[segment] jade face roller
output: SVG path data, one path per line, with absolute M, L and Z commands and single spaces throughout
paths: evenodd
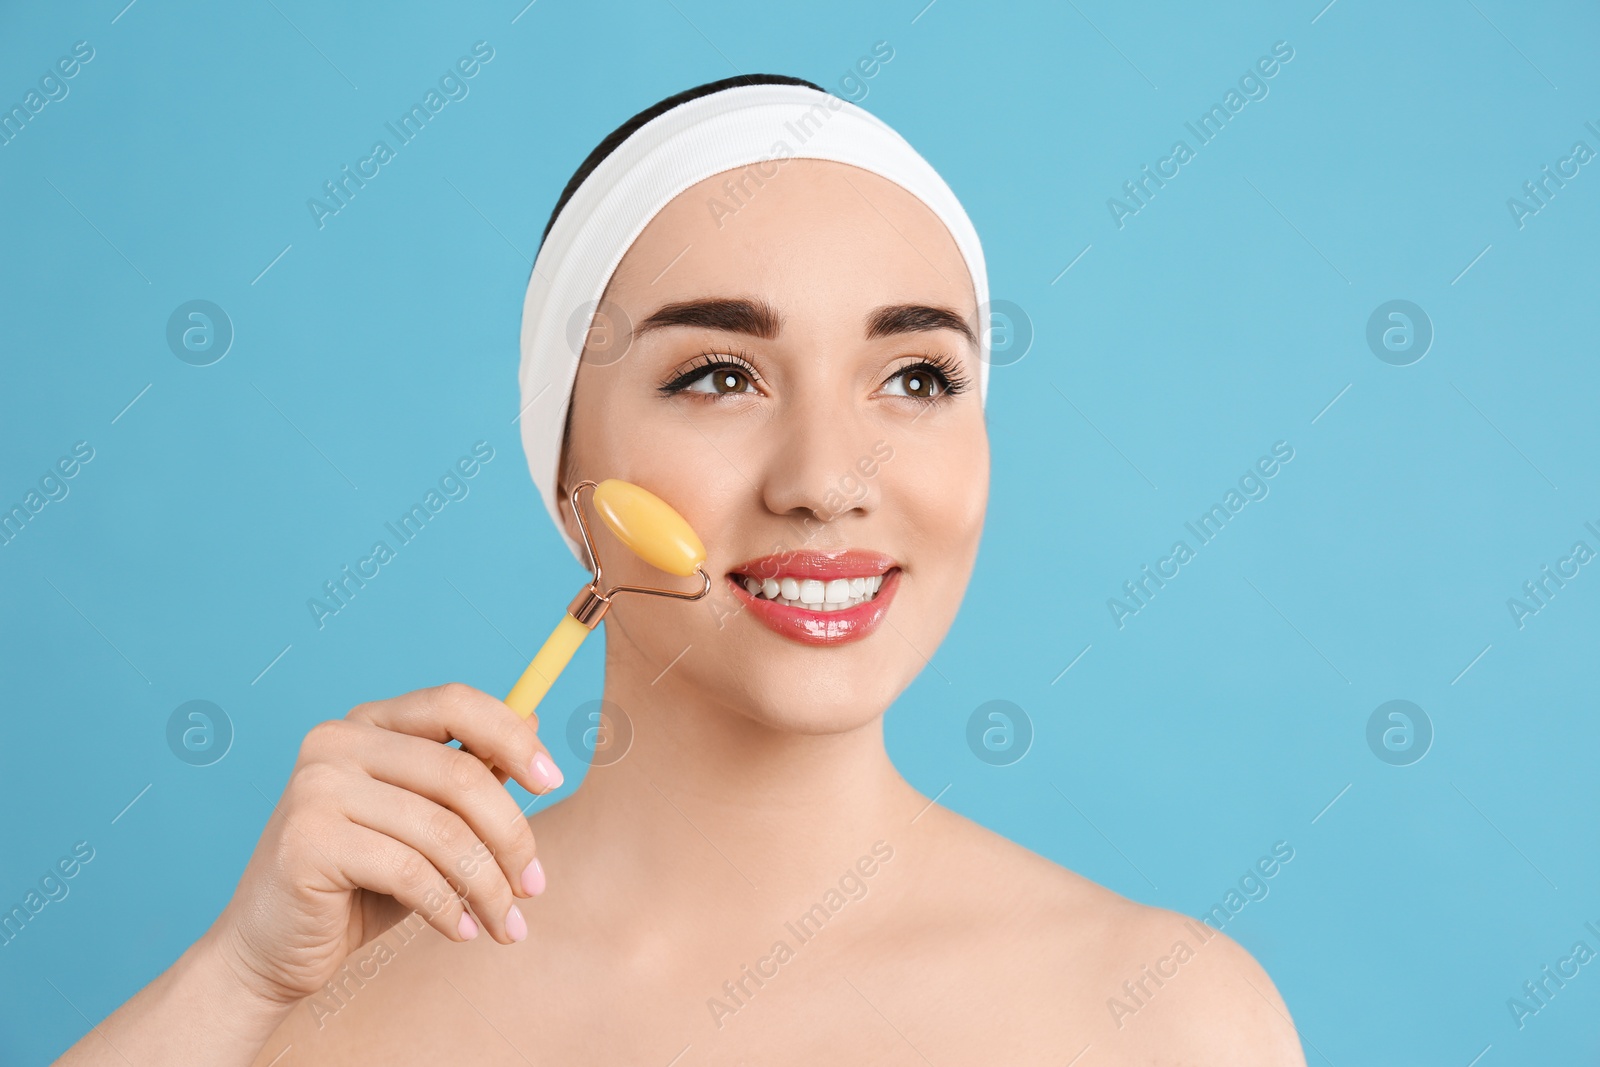
M 532 713 L 587 636 L 601 620 L 617 593 L 635 593 L 698 601 L 710 591 L 712 581 L 702 568 L 706 558 L 704 546 L 688 523 L 663 500 L 639 486 L 614 478 L 597 483 L 589 479 L 574 485 L 569 497 L 594 574 L 591 582 L 581 590 L 507 696 L 504 702 L 525 719 Z M 664 572 L 683 577 L 700 575 L 703 587 L 693 594 L 658 588 L 622 585 L 605 587 L 603 569 L 578 497 L 583 488 L 592 489 L 591 501 L 599 517 L 618 539 L 639 557 Z

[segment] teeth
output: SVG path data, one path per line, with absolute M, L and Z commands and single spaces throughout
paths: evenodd
M 814 579 L 774 578 L 758 579 L 748 576 L 739 576 L 740 582 L 751 595 L 789 606 L 822 612 L 828 612 L 848 609 L 874 598 L 882 586 L 884 575 L 830 580 L 826 582 Z

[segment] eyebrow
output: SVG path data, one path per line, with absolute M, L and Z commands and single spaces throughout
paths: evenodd
M 703 299 L 665 305 L 638 324 L 633 335 L 638 337 L 652 330 L 674 326 L 693 327 L 750 335 L 767 340 L 775 339 L 780 332 L 781 320 L 775 309 L 763 301 L 743 299 Z
M 777 339 L 781 331 L 782 320 L 776 310 L 764 301 L 738 298 L 714 298 L 685 301 L 663 306 L 639 323 L 634 330 L 635 338 L 656 329 L 672 327 L 690 327 L 744 334 L 767 340 Z M 959 314 L 950 308 L 915 304 L 901 304 L 878 307 L 867 318 L 866 338 L 873 339 L 901 334 L 947 329 L 958 332 L 974 345 L 978 342 L 973 330 Z
M 908 304 L 880 307 L 869 316 L 866 336 L 870 339 L 899 334 L 945 329 L 960 332 L 972 345 L 977 343 L 976 336 L 967 322 L 950 308 Z

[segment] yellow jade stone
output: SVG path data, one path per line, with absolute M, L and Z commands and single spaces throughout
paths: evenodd
M 593 493 L 593 502 L 597 512 L 610 530 L 639 557 L 662 571 L 684 577 L 693 575 L 706 558 L 706 551 L 701 541 L 683 517 L 663 500 L 639 486 L 616 479 L 608 479 L 599 483 Z
M 596 485 L 592 502 L 603 521 L 632 552 L 662 571 L 684 577 L 694 574 L 706 558 L 704 546 L 687 522 L 659 497 L 636 485 L 610 478 Z M 563 615 L 552 633 L 506 698 L 506 703 L 525 719 L 533 712 L 591 631 L 569 613 Z

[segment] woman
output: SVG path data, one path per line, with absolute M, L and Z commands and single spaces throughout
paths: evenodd
M 955 617 L 978 550 L 988 489 L 986 281 L 975 233 L 947 187 L 903 141 L 866 113 L 796 79 L 756 76 L 705 85 L 643 112 L 602 142 L 566 189 L 547 229 L 525 307 L 522 426 L 531 469 L 565 538 L 578 551 L 569 491 L 584 479 L 624 478 L 676 505 L 708 547 L 712 592 L 701 602 L 621 597 L 606 617 L 605 701 L 633 736 L 624 758 L 597 760 L 572 796 L 525 819 L 494 773 L 445 743 L 455 739 L 540 794 L 563 780 L 534 729 L 494 697 L 455 683 L 372 703 L 314 728 L 232 901 L 199 943 L 67 1055 L 68 1063 L 1022 1063 L 1303 1064 L 1295 1032 L 1272 983 L 1242 948 L 1190 919 L 1130 902 L 936 805 L 899 776 L 883 748 L 882 714 L 927 662 Z M 649 586 L 663 577 L 597 531 L 611 581 Z

